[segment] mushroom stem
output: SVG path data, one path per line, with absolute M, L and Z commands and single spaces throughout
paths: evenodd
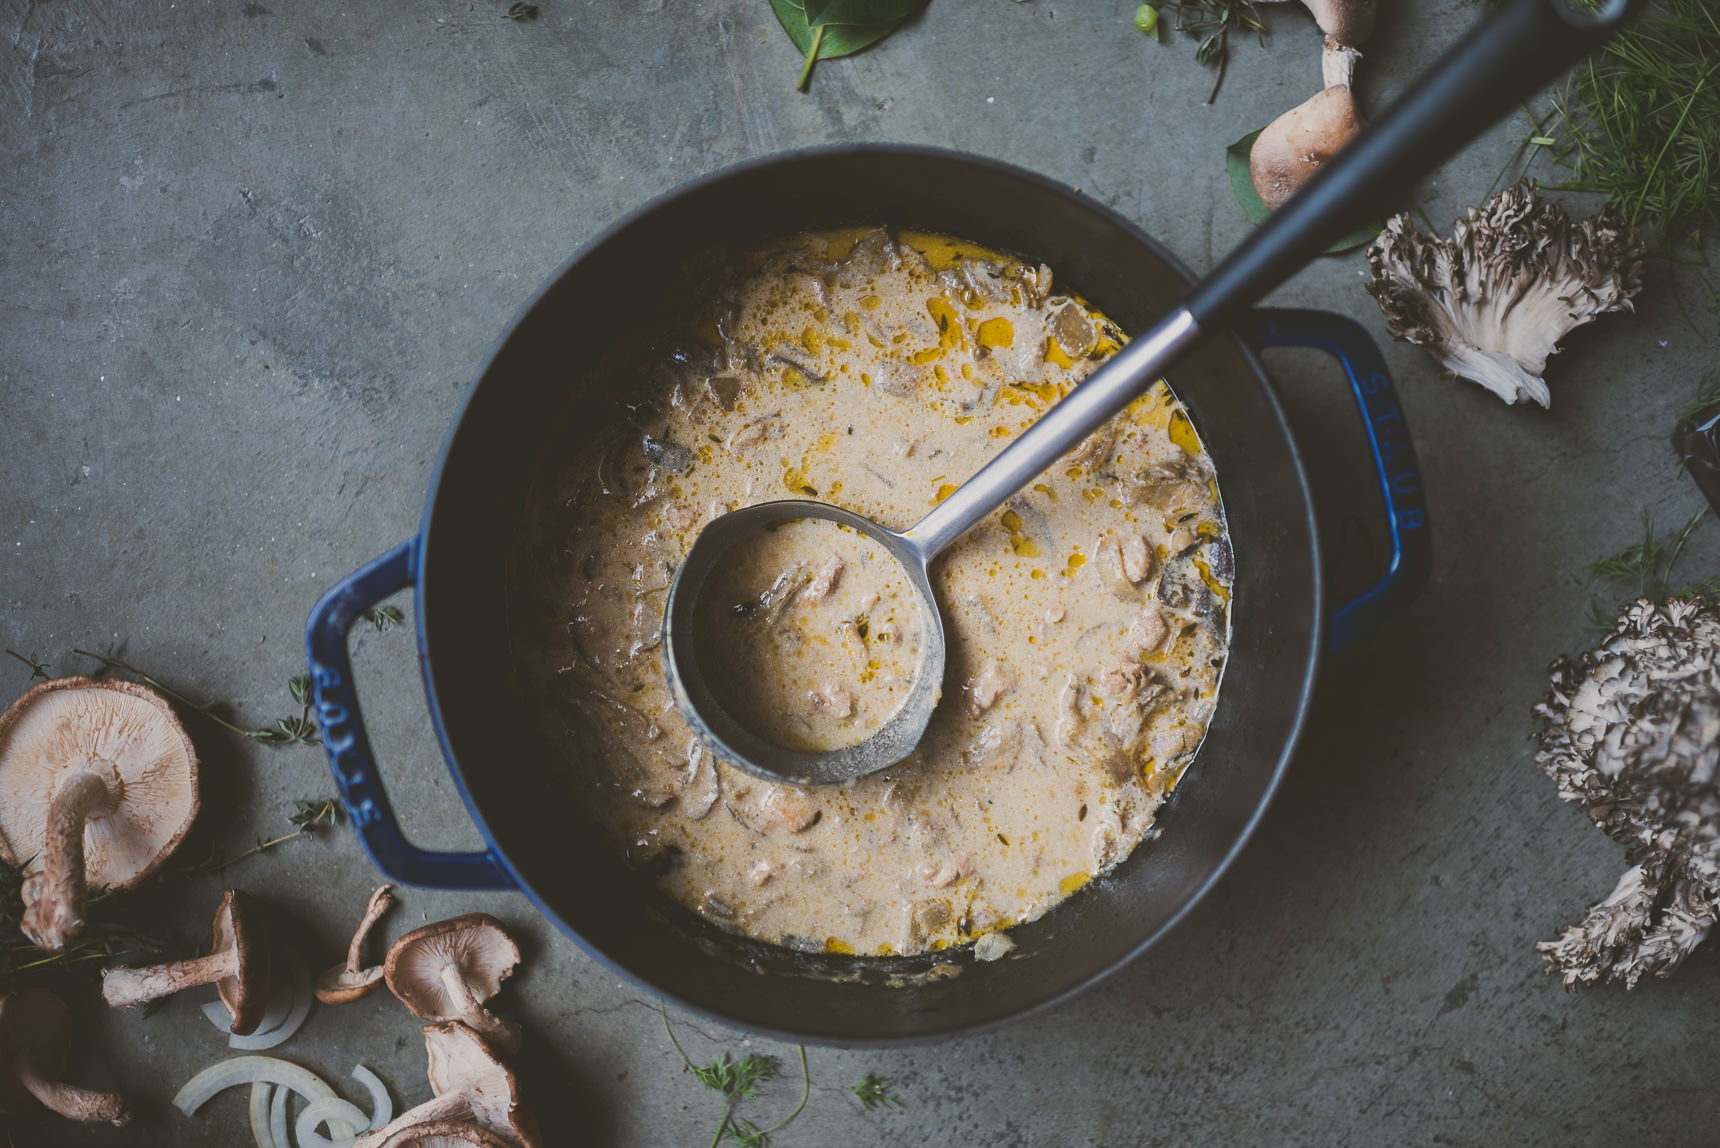
M 521 1033 L 518 1025 L 499 1019 L 484 1007 L 484 1003 L 475 990 L 465 979 L 458 964 L 450 961 L 442 967 L 440 976 L 450 999 L 460 1005 L 459 1019 L 489 1040 L 491 1044 L 504 1053 L 511 1055 L 520 1049 Z
M 381 1128 L 360 1137 L 353 1143 L 352 1148 L 377 1148 L 398 1132 L 410 1127 L 440 1119 L 458 1119 L 470 1116 L 472 1112 L 470 1101 L 463 1093 L 456 1091 L 438 1096 L 403 1113 Z
M 86 880 L 84 850 L 84 826 L 91 816 L 111 806 L 116 796 L 103 774 L 87 769 L 72 772 L 58 787 L 49 805 L 45 831 L 42 881 L 31 886 L 36 895 L 21 918 L 21 930 L 37 945 L 50 952 L 60 952 L 83 928 L 86 903 Z
M 46 1080 L 28 1063 L 19 1063 L 16 1069 L 19 1081 L 44 1106 L 63 1116 L 86 1123 L 108 1122 L 121 1127 L 129 1122 L 131 1114 L 123 1098 L 114 1093 L 83 1089 L 66 1083 Z
M 345 969 L 350 973 L 357 974 L 364 968 L 361 958 L 362 947 L 374 925 L 393 904 L 394 899 L 391 893 L 392 886 L 384 884 L 372 894 L 365 913 L 351 940 Z
M 111 1007 L 130 1007 L 195 986 L 212 983 L 237 972 L 239 964 L 237 951 L 232 947 L 204 957 L 146 968 L 116 968 L 103 970 L 102 996 Z

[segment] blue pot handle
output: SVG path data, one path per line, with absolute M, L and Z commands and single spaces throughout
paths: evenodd
M 377 771 L 360 712 L 347 643 L 348 632 L 361 612 L 415 582 L 417 567 L 417 538 L 397 546 L 336 584 L 317 602 L 309 617 L 306 634 L 310 676 L 324 745 L 342 801 L 363 846 L 376 868 L 389 879 L 412 886 L 470 890 L 507 890 L 517 887 L 494 851 L 455 853 L 427 851 L 410 843 L 401 832 Z
M 1345 369 L 1371 451 L 1386 512 L 1392 550 L 1387 572 L 1375 586 L 1337 609 L 1329 622 L 1327 650 L 1340 651 L 1410 604 L 1428 584 L 1432 561 L 1431 538 L 1423 485 L 1410 435 L 1380 351 L 1361 325 L 1339 314 L 1315 310 L 1259 308 L 1253 311 L 1242 332 L 1256 347 L 1314 347 L 1334 356 Z

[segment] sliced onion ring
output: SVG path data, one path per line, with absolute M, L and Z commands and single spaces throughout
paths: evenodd
M 291 1089 L 284 1087 L 277 1089 L 270 1112 L 270 1130 L 278 1148 L 293 1148 L 289 1131 L 288 1116 L 288 1105 L 293 1094 Z
M 283 954 L 288 976 L 276 980 L 271 990 L 269 1011 L 253 1033 L 246 1036 L 231 1035 L 231 1013 L 219 998 L 203 1004 L 200 1009 L 213 1026 L 229 1034 L 229 1047 L 245 1051 L 259 1051 L 275 1047 L 295 1034 L 308 1015 L 314 995 L 308 969 L 298 951 L 289 949 Z
M 278 1058 L 259 1056 L 238 1056 L 219 1062 L 193 1076 L 174 1097 L 173 1104 L 187 1115 L 191 1115 L 217 1093 L 233 1086 L 263 1082 L 287 1088 L 313 1101 L 336 1096 L 334 1090 L 317 1076 L 301 1066 Z
M 275 1047 L 293 1036 L 304 1023 L 309 1013 L 314 996 L 310 975 L 302 958 L 293 950 L 287 950 L 286 955 L 291 981 L 291 1005 L 285 1017 L 277 1027 L 267 1031 L 261 1030 L 246 1036 L 231 1036 L 228 1043 L 231 1048 L 247 1051 L 257 1051 Z
M 277 1143 L 268 1124 L 270 1098 L 276 1087 L 266 1082 L 259 1081 L 252 1084 L 249 1109 L 249 1122 L 257 1148 L 277 1148 Z
M 368 1090 L 372 1100 L 372 1109 L 368 1131 L 374 1131 L 383 1127 L 393 1119 L 393 1102 L 383 1082 L 366 1066 L 359 1064 L 352 1069 L 350 1076 Z
M 349 1148 L 356 1138 L 355 1128 L 364 1128 L 369 1118 L 355 1105 L 337 1097 L 312 1101 L 297 1118 L 295 1129 L 299 1148 Z M 315 1130 L 324 1123 L 328 1124 L 330 1136 L 325 1138 Z
M 272 982 L 267 1010 L 254 1033 L 265 1033 L 278 1028 L 288 1016 L 294 1004 L 294 986 L 290 977 L 276 979 Z M 201 1005 L 201 1011 L 214 1027 L 230 1034 L 231 1014 L 221 999 L 217 998 Z M 293 954 L 288 954 L 290 960 Z

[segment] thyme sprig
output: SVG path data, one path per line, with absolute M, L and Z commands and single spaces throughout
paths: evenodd
M 218 847 L 212 846 L 208 857 L 202 861 L 182 867 L 177 871 L 182 874 L 219 872 L 249 857 L 300 837 L 314 838 L 318 831 L 338 824 L 343 817 L 342 808 L 336 798 L 327 798 L 295 801 L 295 812 L 289 816 L 289 823 L 295 827 L 294 831 L 271 839 L 259 839 L 253 847 L 231 857 L 226 857 Z
M 301 711 L 298 715 L 276 719 L 273 727 L 245 728 L 221 716 L 226 704 L 215 700 L 197 702 L 140 669 L 111 654 L 100 654 L 75 648 L 72 654 L 93 659 L 104 669 L 122 672 L 130 675 L 231 732 L 269 746 L 303 745 L 316 746 L 321 744 L 317 725 L 311 716 L 314 700 L 310 690 L 308 674 L 289 678 L 288 689 L 295 702 L 300 703 Z
M 29 656 L 21 654 L 8 648 L 4 652 L 23 663 L 31 670 L 30 682 L 50 680 L 53 676 L 50 671 L 51 667 L 40 660 L 40 656 L 32 652 Z

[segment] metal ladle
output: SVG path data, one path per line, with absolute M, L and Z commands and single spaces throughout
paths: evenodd
M 1182 305 L 1119 352 L 918 523 L 899 533 L 831 504 L 802 500 L 776 501 L 723 514 L 704 527 L 675 576 L 669 591 L 663 634 L 664 666 L 675 703 L 694 730 L 726 759 L 770 781 L 804 784 L 842 783 L 886 768 L 908 757 L 923 736 L 942 694 L 946 648 L 943 623 L 930 576 L 930 564 L 938 554 L 1144 391 L 1206 334 L 1216 332 L 1362 220 L 1375 217 L 1405 199 L 1416 181 L 1611 35 L 1639 0 L 1613 0 L 1591 13 L 1559 0 L 1515 0 L 1476 27 L 1213 271 L 1191 288 Z M 713 691 L 701 661 L 696 608 L 711 574 L 736 547 L 783 523 L 803 519 L 831 520 L 874 540 L 899 562 L 916 595 L 924 634 L 920 658 L 908 696 L 881 728 L 857 744 L 821 751 L 785 747 L 761 736 L 732 714 Z

